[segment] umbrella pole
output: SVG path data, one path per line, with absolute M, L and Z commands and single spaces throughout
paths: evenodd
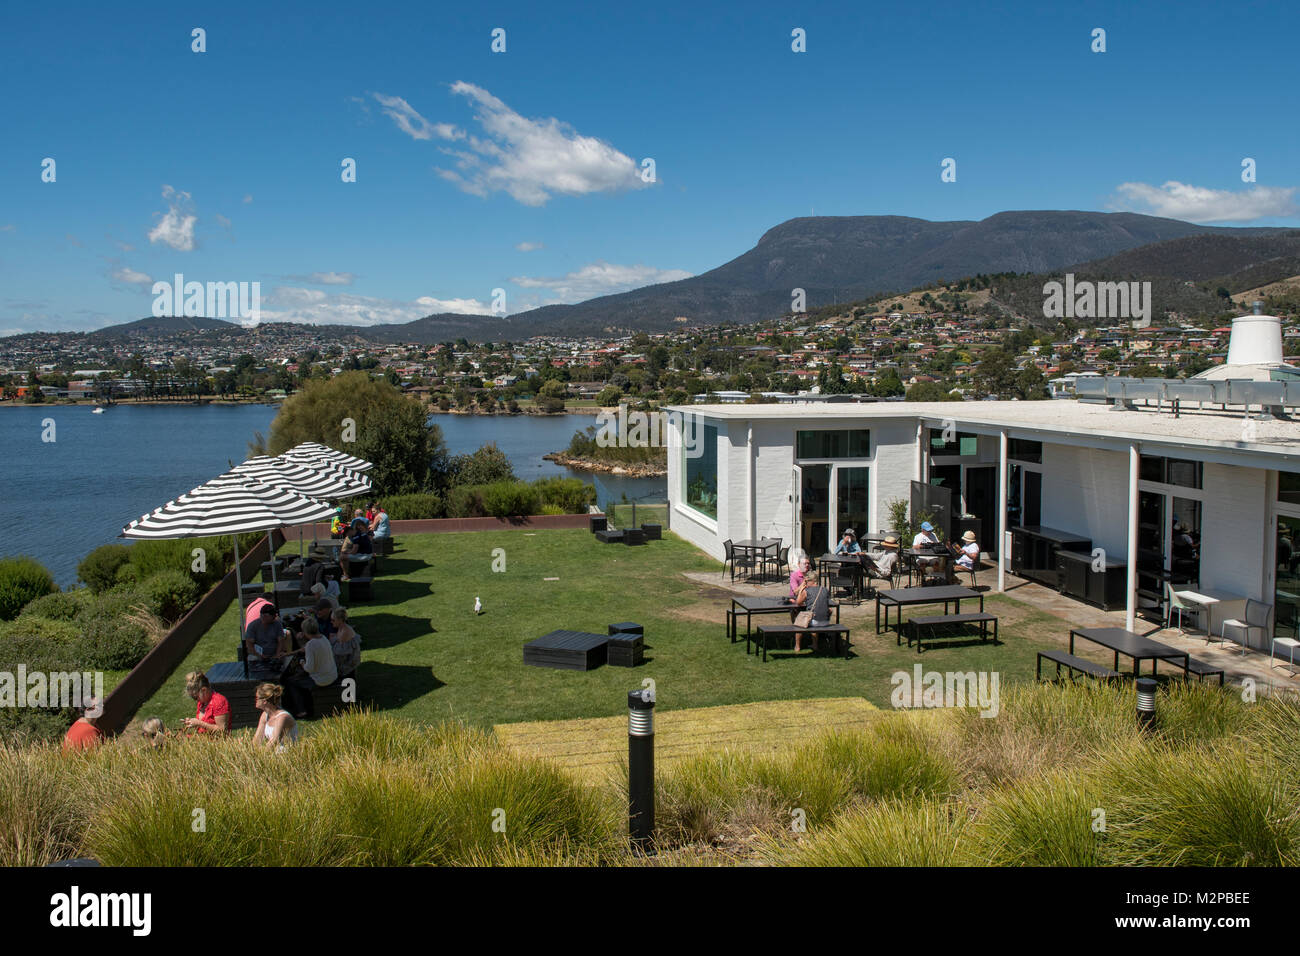
M 236 599 L 239 639 L 241 647 L 244 639 L 244 609 L 242 603 L 242 577 L 241 573 L 238 540 L 238 534 L 234 533 L 232 537 L 234 542 L 234 558 L 237 590 Z M 244 677 L 248 679 L 248 667 L 246 655 L 244 658 Z

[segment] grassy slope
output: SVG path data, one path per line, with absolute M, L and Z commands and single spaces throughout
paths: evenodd
M 872 605 L 844 609 L 844 620 L 854 625 L 854 657 L 772 655 L 766 664 L 725 639 L 723 621 L 728 598 L 720 589 L 685 578 L 683 572 L 717 571 L 719 565 L 673 536 L 638 548 L 599 544 L 587 531 L 510 531 L 494 534 L 403 535 L 375 585 L 376 601 L 353 608 L 353 620 L 363 639 L 363 661 L 358 675 L 361 700 L 380 711 L 426 723 L 454 717 L 480 727 L 509 722 L 615 716 L 626 712 L 626 693 L 650 677 L 656 681 L 661 710 L 761 701 L 860 696 L 878 706 L 889 707 L 892 674 L 920 663 L 928 670 L 997 670 L 1004 685 L 1033 678 L 1034 650 L 1065 631 L 1062 622 L 1004 597 L 989 596 L 987 606 L 1004 616 L 1001 646 L 951 643 L 921 653 L 896 646 L 893 634 L 875 636 Z M 603 667 L 587 673 L 524 666 L 522 644 L 557 628 L 604 632 L 608 623 L 633 619 L 646 627 L 646 664 L 633 670 Z M 194 706 L 183 694 L 183 673 L 233 659 L 237 632 L 233 605 L 136 716 L 162 716 L 170 726 Z M 505 549 L 507 572 L 492 573 L 493 548 Z M 477 595 L 487 611 L 478 618 L 471 612 Z

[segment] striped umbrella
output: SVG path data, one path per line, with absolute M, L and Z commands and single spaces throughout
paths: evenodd
M 247 475 L 271 487 L 282 488 L 319 499 L 336 499 L 363 494 L 371 489 L 371 481 L 359 473 L 340 468 L 321 459 L 318 464 L 307 464 L 306 459 L 294 461 L 284 457 L 256 456 L 235 467 L 232 472 Z M 300 557 L 302 553 L 302 526 L 300 525 Z
M 237 601 L 242 594 L 238 541 L 238 533 L 270 530 L 284 526 L 318 521 L 332 514 L 334 509 L 327 503 L 286 489 L 272 487 L 235 472 L 227 472 L 219 476 L 128 524 L 121 533 L 122 537 L 137 539 L 176 539 L 230 534 L 234 536 Z
M 373 467 L 373 463 L 341 452 L 322 444 L 314 442 L 304 442 L 284 453 L 284 457 L 290 460 L 325 461 L 354 472 L 361 472 L 368 471 Z

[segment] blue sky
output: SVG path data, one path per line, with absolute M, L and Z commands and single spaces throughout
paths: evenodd
M 1300 14 L 1283 4 L 1082 4 L 1060 11 L 1036 3 L 893 5 L 760 2 L 727 7 L 657 1 L 649 4 L 499 4 L 464 11 L 427 3 L 9 4 L 0 27 L 0 332 L 96 328 L 149 315 L 156 280 L 261 282 L 263 320 L 401 322 L 437 311 L 490 312 L 498 287 L 511 313 L 704 272 L 748 250 L 766 229 L 795 216 L 889 214 L 935 219 L 978 219 L 1006 209 L 1124 209 L 1221 224 L 1298 225 L 1296 186 L 1300 184 L 1294 46 Z M 957 181 L 940 182 L 941 160 L 956 159 Z M 343 158 L 356 160 L 356 183 L 340 181 Z M 1244 157 L 1256 160 L 1257 183 L 1241 181 Z M 191 51 L 194 27 L 206 30 L 206 53 Z M 791 51 L 794 28 L 806 30 L 806 53 Z M 56 160 L 56 182 L 41 182 L 44 158 Z M 505 29 L 505 53 L 492 53 L 492 30 Z M 1106 30 L 1106 53 L 1090 51 L 1097 27 Z M 655 183 L 641 180 L 645 158 L 654 159 Z

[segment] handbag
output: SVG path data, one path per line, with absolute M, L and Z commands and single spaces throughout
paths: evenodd
M 812 619 L 812 610 L 807 610 L 799 613 L 795 616 L 794 623 L 797 626 L 806 627 L 811 625 Z

